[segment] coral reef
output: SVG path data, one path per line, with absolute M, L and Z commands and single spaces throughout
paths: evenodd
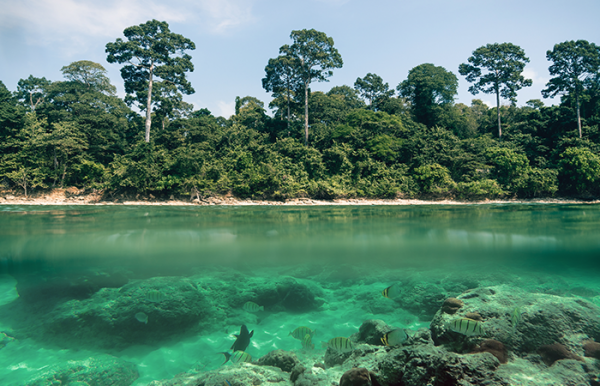
M 569 351 L 564 345 L 557 343 L 541 346 L 537 351 L 540 355 L 543 361 L 546 365 L 551 366 L 557 361 L 564 359 L 572 359 L 580 361 L 583 361 L 583 359 Z
M 282 371 L 290 373 L 294 368 L 294 367 L 300 363 L 295 353 L 282 350 L 275 350 L 270 352 L 266 355 L 260 358 L 257 362 L 258 365 L 267 366 L 271 366 L 276 367 L 282 370 Z
M 460 300 L 455 298 L 447 298 L 444 302 L 442 306 L 442 311 L 448 314 L 454 314 L 464 305 L 463 301 Z
M 361 325 L 358 333 L 352 335 L 351 340 L 362 343 L 365 343 L 373 345 L 383 345 L 381 338 L 388 332 L 393 329 L 382 320 L 365 320 Z
M 600 359 L 600 343 L 599 343 L 592 341 L 584 344 L 583 348 L 584 348 L 586 357 L 590 357 L 598 359 Z
M 506 364 L 508 361 L 508 351 L 503 343 L 493 339 L 487 339 L 482 341 L 479 345 L 475 347 L 472 353 L 479 353 L 488 352 L 495 356 L 499 360 L 501 364 Z
M 377 382 L 375 374 L 374 374 L 365 368 L 352 368 L 344 373 L 340 379 L 339 386 L 379 386 L 379 383 Z

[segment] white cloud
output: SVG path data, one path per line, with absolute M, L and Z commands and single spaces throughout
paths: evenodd
M 527 79 L 531 79 L 536 87 L 545 87 L 545 85 L 549 80 L 549 78 L 543 77 L 538 74 L 534 69 L 527 67 L 523 70 L 522 75 Z
M 229 118 L 233 115 L 235 114 L 235 103 L 234 101 L 229 103 L 223 101 L 219 101 L 218 104 L 219 111 L 217 115 L 225 118 Z
M 130 26 L 143 23 L 148 20 L 155 19 L 171 22 L 192 22 L 204 27 L 211 33 L 220 34 L 227 33 L 232 29 L 255 21 L 252 11 L 252 2 L 241 0 L 174 0 L 167 6 L 156 0 L 107 0 L 101 1 L 91 0 L 22 0 L 3 2 L 0 17 L 0 35 L 2 39 L 7 39 L 8 34 L 17 31 L 27 37 L 27 44 L 36 45 L 46 45 L 53 42 L 61 42 L 72 50 L 83 49 L 91 37 L 100 37 L 115 38 L 121 36 L 124 29 Z
M 483 103 L 487 106 L 489 107 L 487 108 L 496 107 L 496 103 L 488 100 L 482 100 Z

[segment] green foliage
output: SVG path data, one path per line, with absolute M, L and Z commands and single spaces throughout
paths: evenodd
M 456 188 L 456 184 L 451 177 L 448 169 L 447 168 L 436 163 L 424 165 L 414 169 L 413 177 L 416 180 L 421 192 L 427 194 L 435 196 L 447 196 L 453 193 Z
M 482 179 L 482 180 L 463 182 L 459 182 L 456 187 L 456 193 L 458 198 L 471 200 L 492 199 L 503 198 L 507 192 L 502 189 L 496 180 L 488 179 Z
M 102 65 L 91 61 L 84 60 L 82 61 L 76 61 L 60 69 L 67 81 L 80 82 L 83 84 L 89 89 L 113 95 L 116 93 L 116 87 L 111 84 L 109 79 L 106 75 L 107 71 Z
M 600 193 L 600 156 L 587 148 L 570 147 L 566 149 L 560 156 L 558 168 L 560 183 L 565 191 L 582 196 L 586 196 Z
M 524 52 L 520 47 L 509 43 L 495 43 L 480 47 L 474 51 L 472 56 L 468 58 L 469 65 L 464 63 L 459 66 L 459 73 L 464 76 L 468 82 L 473 83 L 468 89 L 473 95 L 477 95 L 480 91 L 489 94 L 496 94 L 497 104 L 498 134 L 502 138 L 502 133 L 500 115 L 500 97 L 510 100 L 513 104 L 516 103 L 516 92 L 522 88 L 527 87 L 532 85 L 532 80 L 524 78 L 522 74 L 525 66 L 529 61 Z
M 496 180 L 506 188 L 510 189 L 523 174 L 529 170 L 529 162 L 526 156 L 514 150 L 504 147 L 492 147 L 487 150 L 486 155 L 488 161 L 493 167 L 491 174 Z
M 407 80 L 399 84 L 397 88 L 401 96 L 407 98 L 411 103 L 413 114 L 417 121 L 428 126 L 433 126 L 440 123 L 443 108 L 442 106 L 453 103 L 454 98 L 457 93 L 458 83 L 457 77 L 452 73 L 440 66 L 435 66 L 429 63 L 424 63 L 410 70 Z
M 394 91 L 389 89 L 389 83 L 383 83 L 383 79 L 375 74 L 369 73 L 363 78 L 357 78 L 354 84 L 355 89 L 361 94 L 361 96 L 369 101 L 369 107 L 373 110 L 380 110 L 379 106 L 383 105 L 387 99 L 394 95 Z

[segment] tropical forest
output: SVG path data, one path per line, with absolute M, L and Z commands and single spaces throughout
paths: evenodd
M 466 200 L 563 197 L 590 199 L 600 195 L 600 46 L 584 40 L 558 42 L 546 50 L 550 79 L 539 97 L 517 107 L 517 91 L 532 84 L 522 73 L 529 60 L 522 48 L 506 41 L 473 48 L 472 55 L 450 70 L 427 62 L 412 68 L 402 82 L 392 86 L 375 73 L 358 74 L 354 84 L 334 87 L 325 92 L 311 90 L 311 85 L 327 81 L 343 64 L 343 53 L 336 49 L 333 38 L 315 29 L 293 30 L 275 58 L 265 58 L 264 79 L 256 79 L 273 98 L 268 104 L 250 95 L 235 98 L 235 114 L 225 119 L 184 101 L 184 96 L 195 92 L 185 75 L 194 70 L 192 54 L 196 46 L 191 40 L 170 30 L 168 23 L 154 20 L 124 29 L 124 36 L 106 44 L 106 61 L 120 65 L 122 80 L 109 79 L 103 65 L 85 59 L 62 66 L 63 79 L 51 80 L 32 74 L 11 91 L 0 80 L 0 184 L 3 189 L 27 196 L 47 189 L 72 187 L 100 193 L 106 197 L 139 197 L 193 199 L 227 195 L 247 199 L 280 200 L 305 197 L 317 199 L 356 198 L 406 198 Z M 455 103 L 459 76 L 469 81 L 472 104 Z M 476 97 L 479 93 L 489 94 L 497 103 L 490 107 Z M 126 95 L 120 99 L 113 84 L 122 81 Z M 546 99 L 556 97 L 559 104 L 551 105 Z

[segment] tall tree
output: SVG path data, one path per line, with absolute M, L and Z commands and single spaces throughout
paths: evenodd
M 298 72 L 299 66 L 295 58 L 287 55 L 281 55 L 276 58 L 270 59 L 265 69 L 266 76 L 262 80 L 263 88 L 268 92 L 273 92 L 273 97 L 279 99 L 283 99 L 287 108 L 287 126 L 289 131 L 289 127 L 291 116 L 291 110 L 292 98 L 296 96 L 295 88 L 298 84 Z
M 530 61 L 525 55 L 524 50 L 518 46 L 511 43 L 495 43 L 480 47 L 473 52 L 472 56 L 468 58 L 469 64 L 464 63 L 459 66 L 459 73 L 465 77 L 468 82 L 473 83 L 469 88 L 469 92 L 475 95 L 481 91 L 487 94 L 496 94 L 497 106 L 497 117 L 499 138 L 502 137 L 500 110 L 500 97 L 508 99 L 515 105 L 516 101 L 517 91 L 524 87 L 532 86 L 532 80 L 523 77 L 522 73 L 526 64 Z
M 98 63 L 86 60 L 77 61 L 61 68 L 63 75 L 68 81 L 79 82 L 85 85 L 87 89 L 105 93 L 109 95 L 115 95 L 116 91 L 116 87 L 110 83 L 110 79 L 106 76 L 107 72 L 105 68 Z
M 458 80 L 456 76 L 442 67 L 428 63 L 424 63 L 411 69 L 406 80 L 399 84 L 397 88 L 400 95 L 406 98 L 411 102 L 413 114 L 418 122 L 422 123 L 428 126 L 434 126 L 438 121 L 440 113 L 439 108 L 443 105 L 451 104 L 454 100 L 455 95 L 457 94 Z
M 600 65 L 600 47 L 584 40 L 568 41 L 562 43 L 556 44 L 552 50 L 547 51 L 546 56 L 548 60 L 554 62 L 549 68 L 550 75 L 556 76 L 550 79 L 542 93 L 544 98 L 553 97 L 560 93 L 568 94 L 575 97 L 577 120 L 579 136 L 581 139 L 582 135 L 580 108 L 580 100 L 585 86 L 599 77 Z
M 39 104 L 44 102 L 47 97 L 48 92 L 51 82 L 44 77 L 40 78 L 33 77 L 31 74 L 27 79 L 19 79 L 17 86 L 17 90 L 15 94 L 17 98 L 30 107 L 31 111 L 35 111 Z
M 185 73 L 194 69 L 189 55 L 185 51 L 195 49 L 195 45 L 191 40 L 170 31 L 167 23 L 154 20 L 142 24 L 126 28 L 123 35 L 129 40 L 124 42 L 120 37 L 115 42 L 106 44 L 107 62 L 112 63 L 127 63 L 120 71 L 125 83 L 125 90 L 128 95 L 127 99 L 130 103 L 137 102 L 141 110 L 146 110 L 145 135 L 145 141 L 149 142 L 150 138 L 153 86 L 154 82 L 162 82 L 172 84 L 181 92 L 190 95 L 195 91 L 187 79 Z
M 309 30 L 293 30 L 290 36 L 293 41 L 291 46 L 285 45 L 280 48 L 280 54 L 294 58 L 294 61 L 298 67 L 297 70 L 299 82 L 303 87 L 304 91 L 305 121 L 305 134 L 304 143 L 308 147 L 308 126 L 309 118 L 308 114 L 309 90 L 310 83 L 314 81 L 326 81 L 333 73 L 332 69 L 342 67 L 343 63 L 341 56 L 336 48 L 334 48 L 334 41 L 324 33 L 313 29 Z
M 388 83 L 384 83 L 382 78 L 375 74 L 369 73 L 363 78 L 357 78 L 354 84 L 354 88 L 360 93 L 362 97 L 368 100 L 370 108 L 377 111 L 377 105 L 384 100 L 389 98 L 394 95 L 394 90 L 390 90 Z

